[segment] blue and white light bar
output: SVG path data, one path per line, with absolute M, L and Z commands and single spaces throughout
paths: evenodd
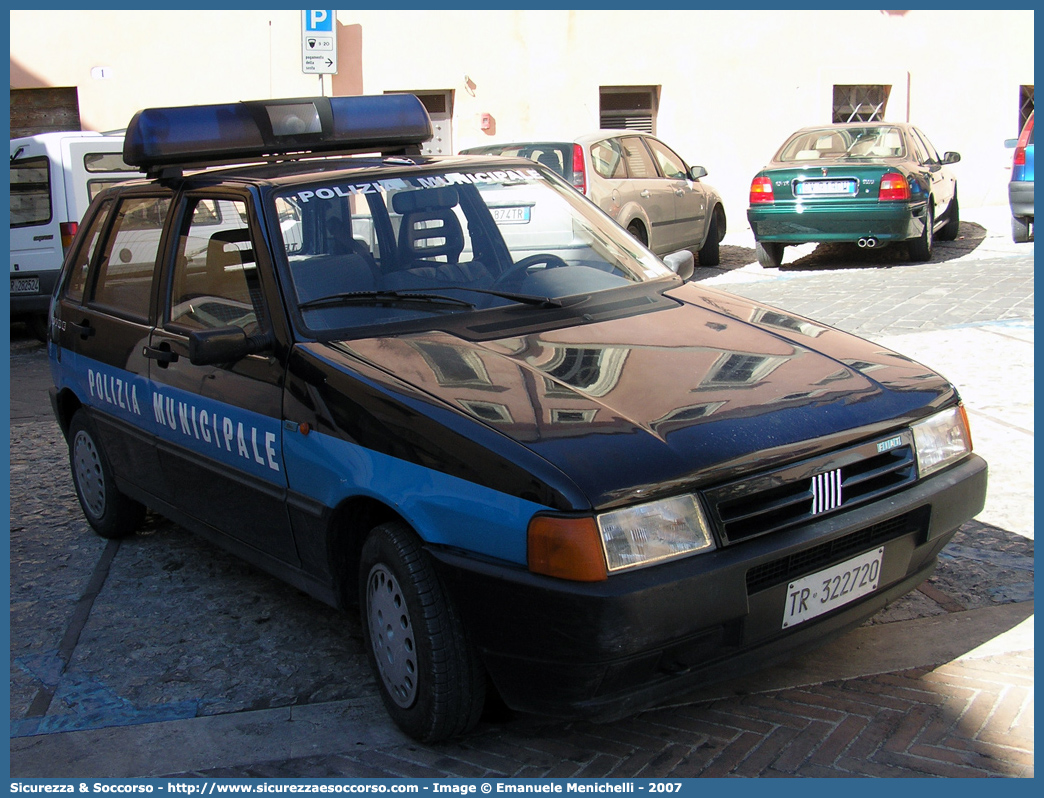
M 389 154 L 417 147 L 433 137 L 429 115 L 419 99 L 410 93 L 369 96 L 323 97 L 253 101 L 225 104 L 143 109 L 135 114 L 127 129 L 124 145 L 124 161 L 154 175 L 170 167 L 199 167 L 298 156 L 378 152 Z

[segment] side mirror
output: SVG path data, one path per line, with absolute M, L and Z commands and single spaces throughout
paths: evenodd
M 697 180 L 708 175 L 707 170 L 702 166 L 693 166 L 689 168 L 689 174 L 692 180 Z
M 942 164 L 953 164 L 959 162 L 961 158 L 960 154 L 956 152 L 947 152 L 943 154 Z
M 213 365 L 235 362 L 250 354 L 258 353 L 271 346 L 274 338 L 271 334 L 248 335 L 241 327 L 232 326 L 214 329 L 193 331 L 188 335 L 189 361 L 196 365 Z
M 665 255 L 662 259 L 664 264 L 684 280 L 688 280 L 694 274 L 695 260 L 693 253 L 688 250 L 681 250 Z
M 1012 138 L 1004 140 L 1004 147 L 1007 149 L 1013 149 L 1017 146 L 1018 140 L 1017 138 Z

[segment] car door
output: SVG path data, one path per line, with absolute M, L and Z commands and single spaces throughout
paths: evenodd
M 930 183 L 930 191 L 935 203 L 935 218 L 937 222 L 947 211 L 956 191 L 956 180 L 953 174 L 943 163 L 937 151 L 924 134 L 918 128 L 913 128 L 912 132 L 915 143 L 914 151 Z
M 636 202 L 645 210 L 650 225 L 648 246 L 655 252 L 662 253 L 675 249 L 679 235 L 676 220 L 676 202 L 674 181 L 664 178 L 660 173 L 649 149 L 645 145 L 642 136 L 627 136 L 620 139 L 628 174 L 628 190 L 627 199 Z
M 164 234 L 164 227 L 172 198 L 170 192 L 155 189 L 147 193 L 125 195 L 99 203 L 89 217 L 54 302 L 49 335 L 64 378 L 88 412 L 121 490 L 129 484 L 162 500 L 171 499 L 171 489 L 160 465 L 151 426 L 152 412 L 148 379 L 149 364 L 145 352 L 150 336 L 156 266 Z
M 691 180 L 687 164 L 681 157 L 659 140 L 650 137 L 645 140 L 653 154 L 659 171 L 669 183 L 674 196 L 674 215 L 670 228 L 671 249 L 699 247 L 702 243 L 706 234 L 708 203 L 706 190 L 700 182 Z
M 167 265 L 160 301 L 160 319 L 148 347 L 149 372 L 154 388 L 152 410 L 158 422 L 159 457 L 175 489 L 177 506 L 208 527 L 288 564 L 299 563 L 285 504 L 287 483 L 281 450 L 281 402 L 284 364 L 272 349 L 218 365 L 197 365 L 188 358 L 190 333 L 237 327 L 254 336 L 272 332 L 272 308 L 278 308 L 273 285 L 263 286 L 262 269 L 272 270 L 247 195 L 213 191 L 187 193 L 179 202 L 177 222 L 172 238 L 173 257 Z

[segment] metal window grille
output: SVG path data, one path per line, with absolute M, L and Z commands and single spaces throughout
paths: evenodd
M 655 134 L 655 122 L 658 104 L 659 86 L 630 86 L 626 87 L 600 87 L 600 129 L 622 129 L 639 131 L 651 134 Z
M 833 114 L 832 119 L 834 123 L 883 121 L 891 87 L 890 85 L 834 85 L 833 90 Z

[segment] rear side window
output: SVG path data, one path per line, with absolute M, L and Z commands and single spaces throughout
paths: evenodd
M 623 150 L 619 141 L 615 139 L 611 139 L 597 143 L 591 146 L 591 157 L 594 170 L 603 178 L 612 179 L 623 179 L 627 177 L 627 172 L 624 160 Z
M 624 138 L 622 142 L 629 176 L 633 178 L 655 178 L 659 177 L 656 166 L 642 140 L 638 138 Z
M 48 223 L 52 219 L 49 159 L 45 156 L 12 161 L 10 165 L 10 227 L 15 228 Z
M 90 222 L 90 226 L 84 233 L 80 239 L 79 246 L 74 255 L 65 294 L 71 301 L 82 302 L 89 272 L 90 264 L 94 257 L 102 229 L 110 211 L 113 203 L 109 201 L 103 204 Z
M 125 163 L 120 152 L 100 152 L 98 153 L 88 153 L 84 155 L 84 162 L 85 170 L 90 173 L 105 172 L 137 172 L 138 168 Z
M 92 304 L 100 305 L 120 315 L 143 321 L 148 319 L 152 282 L 157 260 L 162 232 L 170 202 L 169 197 L 136 197 L 123 200 L 119 203 L 107 245 L 99 264 Z

